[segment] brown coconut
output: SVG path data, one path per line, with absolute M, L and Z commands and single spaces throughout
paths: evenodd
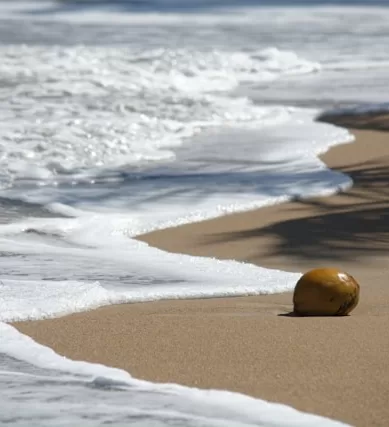
M 353 277 L 347 273 L 331 268 L 322 268 L 312 270 L 304 274 L 299 280 L 296 285 L 293 296 L 294 312 L 299 315 L 306 316 L 344 316 L 349 314 L 357 305 L 359 301 L 359 295 L 360 289 L 359 285 Z

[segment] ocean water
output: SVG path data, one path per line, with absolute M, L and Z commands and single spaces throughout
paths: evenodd
M 313 121 L 323 109 L 356 109 L 387 108 L 389 11 L 384 2 L 341 2 L 338 6 L 312 2 L 223 2 L 158 0 L 153 2 L 0 2 L 0 226 L 0 339 L 0 425 L 31 426 L 98 426 L 103 425 L 172 426 L 333 426 L 342 424 L 299 412 L 291 408 L 226 391 L 192 389 L 170 384 L 154 384 L 138 380 L 117 369 L 65 359 L 21 334 L 4 321 L 48 318 L 109 304 L 166 299 L 262 294 L 291 290 L 300 274 L 266 269 L 248 264 L 172 254 L 151 247 L 133 238 L 140 233 L 303 197 L 330 194 L 353 185 L 350 177 L 330 170 L 316 157 L 332 146 L 353 141 L 345 129 Z

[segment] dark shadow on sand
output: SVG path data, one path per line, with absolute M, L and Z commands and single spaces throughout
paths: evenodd
M 280 313 L 276 315 L 279 317 L 303 317 L 298 315 L 293 311 L 291 311 L 286 313 Z
M 356 114 L 352 110 L 345 109 L 338 112 L 325 112 L 318 117 L 318 120 L 324 122 L 349 128 L 360 129 L 364 129 L 368 130 L 373 128 L 376 130 L 389 131 L 389 105 L 385 105 L 385 109 L 378 112 L 373 109 L 372 110 Z M 388 137 L 388 144 L 389 142 L 389 135 Z
M 291 311 L 286 313 L 280 313 L 276 315 L 279 317 L 283 317 L 302 318 L 309 319 L 313 317 L 316 318 L 320 318 L 318 317 L 324 318 L 333 317 L 342 318 L 346 318 L 350 316 L 348 315 L 308 315 L 300 315 L 294 312 L 295 311 Z
M 322 261 L 337 259 L 341 261 L 356 259 L 360 256 L 373 256 L 380 253 L 386 253 L 389 249 L 389 172 L 388 167 L 369 162 L 336 169 L 351 176 L 356 184 L 351 191 L 342 195 L 345 204 L 336 205 L 330 204 L 326 198 L 304 199 L 296 201 L 296 208 L 307 206 L 314 208 L 315 214 L 309 217 L 296 218 L 274 223 L 268 226 L 232 232 L 213 234 L 203 243 L 220 242 L 230 242 L 247 239 L 258 239 L 272 237 L 273 244 L 267 249 L 266 253 L 258 253 L 254 258 L 266 261 L 274 257 L 285 256 L 298 260 L 311 260 L 316 259 L 319 253 Z

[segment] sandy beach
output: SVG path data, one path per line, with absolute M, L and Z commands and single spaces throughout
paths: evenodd
M 243 261 L 278 269 L 302 272 L 319 266 L 335 266 L 351 273 L 361 284 L 361 302 L 351 316 L 336 318 L 300 318 L 291 316 L 291 294 L 251 297 L 169 301 L 111 306 L 55 319 L 14 323 L 19 330 L 67 357 L 101 363 L 126 369 L 135 377 L 158 382 L 172 382 L 203 388 L 225 389 L 291 405 L 298 409 L 340 420 L 358 426 L 386 426 L 389 422 L 388 396 L 389 392 L 389 333 L 387 327 L 389 319 L 389 289 L 387 278 L 389 267 L 389 133 L 384 132 L 389 117 L 362 117 L 336 117 L 336 123 L 349 127 L 356 137 L 356 143 L 341 145 L 330 150 L 321 158 L 332 168 L 349 174 L 355 182 L 353 188 L 335 196 L 302 200 L 151 233 L 138 239 L 168 251 Z

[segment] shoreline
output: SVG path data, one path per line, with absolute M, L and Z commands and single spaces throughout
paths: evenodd
M 258 296 L 166 301 L 110 306 L 49 320 L 12 323 L 17 329 L 61 354 L 74 359 L 96 362 L 128 370 L 135 377 L 156 382 L 174 382 L 195 387 L 226 389 L 251 395 L 262 399 L 288 404 L 298 409 L 361 426 L 384 426 L 389 418 L 386 397 L 389 392 L 389 365 L 386 354 L 389 350 L 389 334 L 384 325 L 389 319 L 389 290 L 385 283 L 389 260 L 389 192 L 385 186 L 389 178 L 389 133 L 372 130 L 351 130 L 358 137 L 355 143 L 336 146 L 320 157 L 333 169 L 347 172 L 356 184 L 349 190 L 333 196 L 300 200 L 154 232 L 137 237 L 149 244 L 168 251 L 249 262 L 266 267 L 292 271 L 303 271 L 323 265 L 331 265 L 351 272 L 361 284 L 361 302 L 349 318 L 291 318 L 286 315 L 292 308 L 291 293 Z

